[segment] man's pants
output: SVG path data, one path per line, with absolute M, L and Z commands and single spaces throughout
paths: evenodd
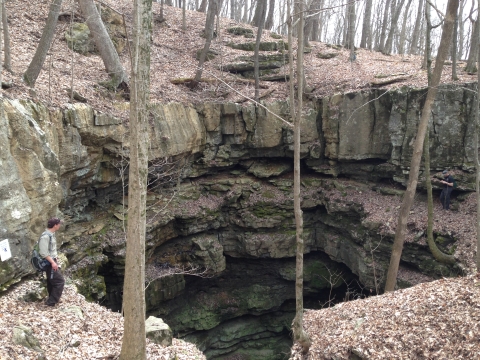
M 59 267 L 57 271 L 53 271 L 51 266 L 48 266 L 46 271 L 47 279 L 47 289 L 49 296 L 47 300 L 46 299 L 46 304 L 52 306 L 58 303 L 63 292 L 64 286 L 65 281 Z
M 450 200 L 450 196 L 453 189 L 452 187 L 448 186 L 448 187 L 443 189 L 440 195 L 440 200 L 442 204 L 443 208 L 449 210 Z

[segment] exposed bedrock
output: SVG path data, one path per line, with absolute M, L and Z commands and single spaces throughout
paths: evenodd
M 264 103 L 266 108 L 230 103 L 206 103 L 190 106 L 172 103 L 152 105 L 150 180 L 161 178 L 164 167 L 158 160 L 171 159 L 181 171 L 181 182 L 169 186 L 151 187 L 148 197 L 147 270 L 147 305 L 150 313 L 163 316 L 175 332 L 198 341 L 210 356 L 220 358 L 228 354 L 285 348 L 272 334 L 287 338 L 293 307 L 294 222 L 292 192 L 293 132 L 278 116 L 290 121 L 288 102 Z M 65 109 L 52 110 L 40 104 L 21 100 L 4 100 L 5 117 L 0 118 L 0 226 L 1 240 L 8 239 L 13 258 L 0 263 L 0 285 L 4 289 L 33 272 L 29 262 L 30 252 L 48 217 L 57 215 L 66 219 L 65 229 L 57 236 L 70 263 L 70 274 L 87 297 L 104 301 L 114 308 L 120 303 L 124 266 L 126 210 L 128 205 L 122 193 L 129 156 L 128 127 L 118 119 L 95 111 L 86 104 L 68 104 Z M 302 188 L 307 264 L 312 268 L 305 292 L 307 298 L 316 303 L 334 286 L 322 282 L 327 274 L 341 273 L 345 279 L 357 279 L 367 291 L 381 285 L 388 261 L 392 240 L 391 234 L 380 234 L 380 225 L 371 221 L 362 205 L 348 196 L 348 191 L 364 191 L 379 188 L 375 183 L 389 181 L 401 187 L 407 180 L 414 138 L 426 89 L 401 88 L 387 93 L 382 90 L 336 95 L 308 103 L 303 112 L 301 146 L 303 177 Z M 473 191 L 475 187 L 473 138 L 474 132 L 474 83 L 461 86 L 442 85 L 433 107 L 429 134 L 433 171 L 455 168 L 459 191 Z M 417 271 L 436 277 L 459 273 L 456 267 L 448 268 L 434 261 L 423 241 L 407 243 L 402 261 Z M 216 308 L 214 301 L 225 301 Z

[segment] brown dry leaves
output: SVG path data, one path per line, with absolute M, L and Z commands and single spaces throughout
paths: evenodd
M 14 344 L 12 340 L 13 328 L 21 324 L 32 329 L 34 336 L 38 339 L 47 359 L 117 359 L 120 352 L 123 333 L 123 319 L 120 313 L 115 313 L 95 303 L 87 302 L 83 296 L 77 293 L 73 285 L 67 285 L 62 296 L 62 302 L 54 308 L 45 306 L 41 303 L 33 303 L 22 301 L 23 296 L 32 288 L 38 286 L 37 282 L 27 281 L 15 286 L 0 298 L 0 359 L 11 359 L 34 360 L 38 358 L 39 353 L 22 346 Z M 147 359 L 169 360 L 175 358 L 186 360 L 201 360 L 205 359 L 204 355 L 192 344 L 180 340 L 174 339 L 172 347 L 165 347 L 152 343 L 147 339 Z M 68 310 L 75 306 L 82 309 L 84 320 Z
M 304 327 L 311 337 L 313 343 L 308 357 L 301 357 L 298 346 L 294 346 L 291 359 L 349 359 L 350 353 L 355 353 L 365 359 L 373 360 L 396 359 L 480 359 L 480 282 L 478 276 L 469 276 L 464 278 L 446 279 L 420 284 L 414 287 L 375 297 L 343 303 L 331 308 L 318 311 L 306 311 L 304 319 Z
M 100 56 L 74 54 L 67 46 L 64 36 L 69 22 L 58 22 L 56 36 L 35 88 L 36 94 L 31 93 L 22 80 L 22 76 L 33 56 L 47 18 L 49 2 L 40 0 L 21 0 L 6 2 L 10 28 L 13 75 L 3 70 L 4 81 L 11 81 L 16 86 L 3 92 L 9 98 L 34 98 L 54 107 L 63 107 L 70 102 L 67 91 L 73 81 L 74 89 L 87 99 L 89 104 L 98 110 L 127 118 L 126 103 L 120 96 L 108 92 L 97 83 L 108 79 Z M 220 55 L 205 64 L 203 77 L 217 80 L 210 83 L 201 83 L 198 89 L 192 91 L 184 85 L 173 85 L 169 80 L 194 76 L 198 62 L 195 58 L 196 51 L 204 46 L 204 40 L 200 34 L 205 25 L 205 14 L 194 11 L 187 11 L 186 20 L 187 29 L 182 31 L 182 9 L 165 6 L 164 14 L 167 22 L 154 24 L 151 66 L 151 100 L 155 102 L 171 102 L 193 103 L 204 101 L 231 101 L 240 98 L 238 92 L 250 97 L 254 96 L 254 85 L 238 81 L 235 75 L 220 71 L 221 67 L 241 55 L 252 56 L 252 52 L 231 49 L 225 45 L 230 42 L 239 43 L 254 40 L 226 33 L 227 27 L 239 25 L 233 20 L 222 18 L 220 22 L 221 30 L 218 37 L 212 42 L 212 48 Z M 370 89 L 370 83 L 379 75 L 405 74 L 410 77 L 405 81 L 388 86 L 395 87 L 407 85 L 417 87 L 426 85 L 426 74 L 421 68 L 421 58 L 416 56 L 387 56 L 361 49 L 357 50 L 357 60 L 352 63 L 348 60 L 349 54 L 346 50 L 334 50 L 321 43 L 311 42 L 312 52 L 305 55 L 305 73 L 308 85 L 313 89 L 313 95 L 319 97 L 338 92 L 347 92 Z M 104 0 L 111 6 L 125 15 L 130 40 L 132 23 L 132 0 Z M 262 82 L 262 87 L 275 91 L 265 100 L 286 99 L 288 92 L 286 83 Z M 73 0 L 64 0 L 60 11 L 80 13 L 78 6 Z M 476 81 L 476 76 L 464 73 L 458 65 L 459 83 Z M 126 71 L 130 71 L 129 53 L 127 48 L 119 55 Z M 331 59 L 321 59 L 316 56 L 321 52 L 334 52 L 338 55 Z M 450 82 L 451 66 L 445 66 L 442 82 Z M 160 3 L 153 2 L 153 11 L 157 18 L 160 13 Z M 278 41 L 270 37 L 270 32 L 264 31 L 262 41 Z M 280 72 L 286 74 L 288 70 L 285 65 Z M 245 24 L 239 24 L 244 27 L 255 29 Z M 230 88 L 221 81 L 229 82 Z

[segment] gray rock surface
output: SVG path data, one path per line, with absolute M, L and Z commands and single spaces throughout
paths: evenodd
M 168 325 L 164 323 L 162 319 L 151 316 L 145 321 L 146 334 L 147 338 L 151 339 L 155 343 L 159 344 L 163 346 L 170 346 L 172 343 L 172 331 Z

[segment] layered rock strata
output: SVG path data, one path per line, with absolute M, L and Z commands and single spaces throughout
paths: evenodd
M 191 106 L 171 103 L 152 105 L 150 180 L 161 179 L 165 165 L 158 159 L 172 159 L 182 180 L 167 186 L 151 186 L 148 201 L 147 267 L 148 271 L 147 304 L 150 313 L 162 316 L 175 332 L 201 343 L 209 356 L 220 358 L 226 354 L 245 352 L 274 359 L 279 348 L 285 350 L 285 343 L 277 338 L 287 339 L 293 301 L 294 226 L 292 206 L 292 182 L 293 134 L 291 128 L 277 119 L 276 115 L 290 121 L 288 102 L 272 102 L 260 107 L 230 103 L 207 103 Z M 58 237 L 71 265 L 70 272 L 84 294 L 91 299 L 104 300 L 113 308 L 121 302 L 121 282 L 124 266 L 126 209 L 128 205 L 123 193 L 128 155 L 128 128 L 118 119 L 98 113 L 85 104 L 71 104 L 64 109 L 52 110 L 40 104 L 17 100 L 3 100 L 4 116 L 0 117 L 0 166 L 0 231 L 3 239 L 8 239 L 13 258 L 0 263 L 0 283 L 3 289 L 31 273 L 29 254 L 48 217 L 58 215 L 66 219 L 66 229 Z M 301 156 L 304 173 L 302 190 L 307 250 L 305 297 L 317 302 L 355 277 L 368 290 L 382 282 L 392 241 L 387 235 L 376 250 L 374 262 L 371 255 L 372 244 L 379 244 L 378 224 L 368 222 L 366 212 L 359 203 L 331 196 L 333 192 L 342 192 L 341 176 L 356 180 L 354 187 L 385 180 L 405 185 L 416 130 L 426 89 L 401 88 L 392 92 L 378 91 L 335 95 L 308 103 L 302 122 Z M 442 86 L 433 108 L 430 129 L 432 168 L 437 171 L 447 167 L 457 169 L 460 191 L 473 191 L 475 187 L 473 168 L 474 102 L 471 83 L 462 87 Z M 402 261 L 433 277 L 459 272 L 436 263 L 423 245 L 413 243 L 407 246 Z M 332 281 L 333 274 L 342 274 L 343 282 Z

